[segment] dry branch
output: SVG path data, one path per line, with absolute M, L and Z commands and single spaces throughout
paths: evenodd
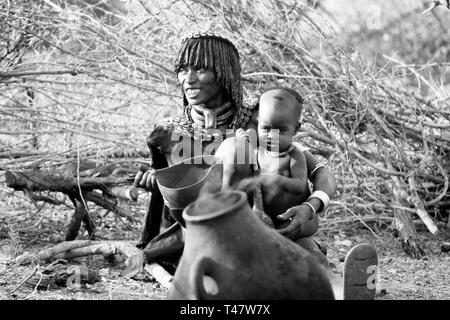
M 85 227 L 92 239 L 94 237 L 95 227 L 86 205 L 86 201 L 90 201 L 125 218 L 132 223 L 136 222 L 132 215 L 118 205 L 118 198 L 130 200 L 134 201 L 137 200 L 137 189 L 129 185 L 132 178 L 117 176 L 120 174 L 129 173 L 131 169 L 120 167 L 116 165 L 100 167 L 95 167 L 95 163 L 86 162 L 74 163 L 65 166 L 63 170 L 50 172 L 38 171 L 6 171 L 5 178 L 7 186 L 19 190 L 23 190 L 30 195 L 33 201 L 46 201 L 53 204 L 61 204 L 48 197 L 38 196 L 33 193 L 33 191 L 44 191 L 61 192 L 69 196 L 75 207 L 74 213 L 69 223 L 65 239 L 68 241 L 76 239 L 82 222 L 84 222 Z M 103 195 L 95 191 L 95 189 L 101 190 Z M 82 177 L 73 176 L 77 174 L 84 176 Z M 123 185 L 128 183 L 128 187 Z M 95 177 L 86 177 L 90 175 Z
M 173 1 L 167 6 L 156 0 L 143 1 L 117 24 L 108 24 L 82 9 L 75 6 L 56 9 L 47 1 L 34 3 L 18 0 L 10 2 L 10 15 L 0 6 L 0 28 L 5 36 L 7 53 L 0 61 L 1 72 L 17 74 L 17 78 L 0 78 L 1 117 L 21 127 L 22 132 L 29 131 L 27 125 L 35 124 L 38 133 L 55 128 L 62 133 L 55 134 L 64 144 L 61 149 L 36 159 L 23 158 L 5 161 L 5 167 L 14 172 L 21 168 L 67 161 L 67 157 L 109 157 L 146 156 L 145 139 L 155 121 L 176 112 L 182 101 L 170 66 L 187 24 L 194 31 L 211 25 L 236 44 L 241 54 L 246 103 L 254 103 L 261 89 L 280 83 L 298 90 L 305 98 L 303 126 L 297 138 L 314 152 L 326 157 L 340 185 L 340 201 L 361 216 L 378 214 L 406 218 L 396 226 L 406 234 L 414 235 L 414 227 L 408 216 L 420 214 L 433 233 L 435 229 L 432 213 L 446 210 L 450 197 L 448 178 L 450 145 L 450 114 L 448 110 L 448 92 L 419 71 L 443 66 L 437 58 L 427 59 L 426 65 L 411 64 L 411 59 L 380 60 L 382 67 L 373 66 L 357 51 L 349 51 L 341 45 L 323 18 L 308 7 L 283 1 L 256 2 L 219 0 L 213 4 L 204 0 Z M 396 24 L 406 20 L 436 28 L 439 23 L 432 15 L 421 16 L 424 20 L 416 19 L 417 6 L 408 8 L 394 20 Z M 91 185 L 85 176 L 78 181 L 72 176 L 66 181 L 76 188 L 79 181 L 85 188 L 95 188 L 111 181 L 106 178 L 95 178 Z M 428 96 L 405 84 L 408 74 L 432 87 Z M 449 51 L 441 43 L 414 42 L 415 47 L 436 48 L 436 57 L 439 50 Z M 359 32 L 356 42 L 393 26 L 389 21 L 385 26 L 372 32 Z M 345 215 L 348 211 L 335 204 L 329 214 Z M 50 74 L 56 70 L 78 71 L 76 77 L 69 74 Z M 26 59 L 29 48 L 44 55 Z M 29 89 L 35 93 L 35 102 L 29 102 Z M 55 52 L 55 60 L 49 63 L 48 55 Z M 6 151 L 0 155 L 10 158 L 14 154 Z M 445 39 L 438 31 L 433 38 Z M 411 28 L 413 37 L 417 37 L 416 28 Z M 393 190 L 398 198 L 392 202 Z M 104 199 L 94 196 L 98 204 Z M 122 193 L 111 192 L 116 198 Z M 116 185 L 107 184 L 109 190 Z
M 61 192 L 69 194 L 79 189 L 87 190 L 98 189 L 104 189 L 110 186 L 125 184 L 129 184 L 132 179 L 125 177 L 109 177 L 87 178 L 78 178 L 55 174 L 49 172 L 31 171 L 26 172 L 6 171 L 5 176 L 7 186 L 16 190 L 23 190 L 25 189 L 33 191 L 48 191 Z
M 106 257 L 118 254 L 125 256 L 128 259 L 125 261 L 126 269 L 122 274 L 131 277 L 143 270 L 145 260 L 141 250 L 140 250 L 132 243 L 124 241 L 102 241 L 80 240 L 63 242 L 53 247 L 41 251 L 34 254 L 25 254 L 16 258 L 14 262 L 22 265 L 34 262 L 44 262 L 56 259 L 71 259 L 91 255 L 101 254 Z

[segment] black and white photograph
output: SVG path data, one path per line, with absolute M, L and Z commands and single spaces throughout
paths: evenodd
M 136 301 L 166 319 L 271 319 L 287 310 L 298 312 L 309 306 L 300 301 L 363 301 L 385 300 L 450 300 L 450 0 L 165 0 L 0 0 L 0 303 L 34 301 Z M 315 304 L 315 312 L 332 312 L 332 305 Z

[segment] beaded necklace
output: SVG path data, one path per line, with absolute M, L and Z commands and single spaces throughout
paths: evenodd
M 283 152 L 276 152 L 270 151 L 266 149 L 264 149 L 266 153 L 267 154 L 272 158 L 280 158 L 284 157 L 289 154 L 293 149 L 294 151 L 295 145 L 293 144 L 291 144 L 287 150 Z

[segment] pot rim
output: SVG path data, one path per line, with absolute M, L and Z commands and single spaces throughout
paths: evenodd
M 184 190 L 188 188 L 192 188 L 199 184 L 204 183 L 205 179 L 210 173 L 214 166 L 215 167 L 221 165 L 221 163 L 214 162 L 216 163 L 211 164 L 209 168 L 206 170 L 204 175 L 196 182 L 190 185 L 183 187 L 177 188 L 173 188 L 167 187 L 161 184 L 160 183 L 157 178 L 158 189 L 159 188 L 160 189 L 178 191 Z M 170 169 L 177 165 L 185 164 L 187 165 L 190 163 L 185 163 L 191 160 L 199 158 L 208 159 L 212 159 L 215 157 L 213 156 L 196 156 L 179 162 L 168 167 L 155 170 L 156 177 L 159 173 L 161 173 Z M 205 162 L 205 164 L 209 165 L 209 163 Z M 193 165 L 197 164 L 194 161 Z
M 223 191 L 215 193 L 212 195 L 225 194 L 235 194 L 239 196 L 238 201 L 222 210 L 214 211 L 212 213 L 198 216 L 193 216 L 188 213 L 195 205 L 199 201 L 204 200 L 201 198 L 188 205 L 183 211 L 182 216 L 185 221 L 190 222 L 200 222 L 209 220 L 225 215 L 229 213 L 235 212 L 235 208 L 236 209 L 243 206 L 247 201 L 247 196 L 245 192 L 241 191 L 234 190 L 232 191 Z

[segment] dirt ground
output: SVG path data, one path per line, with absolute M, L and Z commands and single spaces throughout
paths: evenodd
M 68 220 L 72 209 L 47 205 L 42 208 L 33 206 L 29 200 L 16 196 L 4 198 L 0 217 L 0 300 L 71 300 L 160 300 L 165 298 L 167 291 L 148 274 L 142 273 L 135 279 L 124 278 L 120 274 L 124 268 L 124 259 L 119 256 L 112 260 L 99 255 L 75 259 L 68 263 L 73 264 L 84 264 L 100 274 L 100 281 L 86 286 L 80 289 L 69 289 L 65 286 L 41 290 L 29 285 L 20 283 L 32 274 L 37 265 L 17 266 L 7 267 L 7 261 L 13 256 L 27 251 L 33 252 L 56 245 L 63 240 Z M 419 235 L 426 254 L 422 259 L 412 259 L 406 254 L 398 240 L 386 225 L 370 225 L 371 231 L 359 224 L 344 224 L 328 230 L 319 232 L 318 239 L 327 244 L 329 261 L 335 265 L 336 272 L 341 272 L 344 258 L 349 249 L 356 244 L 366 242 L 375 245 L 379 255 L 379 273 L 376 300 L 437 300 L 450 299 L 450 252 L 441 252 L 441 246 L 444 241 L 450 241 L 450 230 L 444 228 L 444 224 L 440 224 L 441 228 L 437 235 L 432 235 L 425 229 L 419 227 Z M 130 225 L 111 213 L 105 216 L 105 212 L 97 213 L 93 207 L 94 217 L 98 227 L 98 234 L 102 239 L 137 241 L 140 224 Z M 138 221 L 142 218 L 142 208 L 135 208 L 135 216 Z M 87 239 L 86 231 L 82 227 L 78 239 Z M 39 271 L 46 266 L 41 264 Z

